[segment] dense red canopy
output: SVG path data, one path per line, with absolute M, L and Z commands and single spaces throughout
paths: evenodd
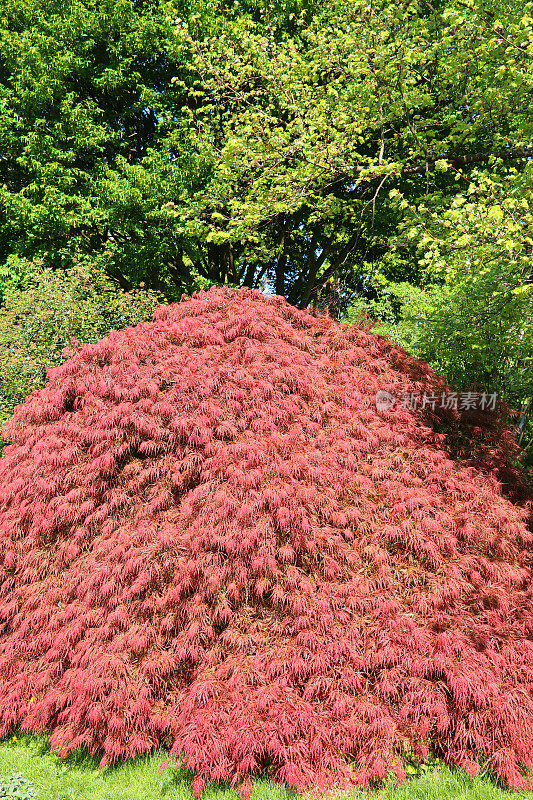
M 495 475 L 460 464 L 449 455 L 441 421 L 400 405 L 377 411 L 375 392 L 443 391 L 444 385 L 427 366 L 370 332 L 295 310 L 283 300 L 248 291 L 216 288 L 157 311 L 153 322 L 117 332 L 97 344 L 81 346 L 64 365 L 50 371 L 48 385 L 17 409 L 10 434 L 14 442 L 0 460 L 0 734 L 19 724 L 29 731 L 53 730 L 52 744 L 63 753 L 81 746 L 104 751 L 104 762 L 146 751 L 165 741 L 196 771 L 195 792 L 200 793 L 207 779 L 234 780 L 246 794 L 252 777 L 268 765 L 270 776 L 297 788 L 327 786 L 346 779 L 365 784 L 394 770 L 402 778 L 404 754 L 433 752 L 473 773 L 480 758 L 507 784 L 522 786 L 521 769 L 533 761 L 533 644 L 532 537 L 525 524 L 525 512 L 504 496 Z

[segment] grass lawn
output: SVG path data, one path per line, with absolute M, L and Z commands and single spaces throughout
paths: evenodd
M 21 774 L 34 788 L 36 800 L 193 800 L 189 775 L 172 765 L 161 774 L 158 767 L 167 754 L 160 752 L 110 768 L 98 770 L 98 759 L 81 753 L 72 755 L 64 760 L 58 759 L 48 748 L 46 738 L 23 734 L 3 741 L 0 745 L 0 798 L 3 779 L 15 773 Z M 533 792 L 514 792 L 504 791 L 484 776 L 470 781 L 463 773 L 439 765 L 427 768 L 425 773 L 410 779 L 401 786 L 390 784 L 380 791 L 368 793 L 359 792 L 342 796 L 372 800 L 452 800 L 533 800 Z M 254 800 L 298 800 L 295 793 L 264 780 L 257 782 L 252 796 Z M 212 786 L 204 794 L 205 800 L 236 800 L 237 796 L 232 789 L 221 786 Z

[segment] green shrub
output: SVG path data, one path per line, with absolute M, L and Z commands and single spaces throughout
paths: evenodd
M 112 330 L 126 327 L 151 318 L 159 299 L 153 292 L 139 289 L 126 292 L 116 286 L 112 280 L 91 266 L 80 263 L 68 270 L 45 269 L 37 262 L 27 264 L 23 274 L 16 284 L 4 289 L 2 306 L 0 312 L 0 422 L 4 421 L 12 414 L 13 408 L 31 392 L 42 387 L 46 381 L 46 369 L 64 361 L 63 349 L 70 344 L 72 339 L 85 343 L 98 341 Z

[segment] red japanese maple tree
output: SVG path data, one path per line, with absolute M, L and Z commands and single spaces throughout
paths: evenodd
M 408 409 L 398 402 L 386 411 L 376 409 L 376 391 L 441 393 L 447 386 L 427 366 L 369 331 L 296 310 L 281 299 L 253 291 L 216 288 L 157 311 L 154 321 L 114 333 L 97 344 L 80 346 L 62 366 L 49 371 L 48 385 L 18 408 L 8 432 L 12 440 L 0 462 L 0 736 L 17 724 L 30 731 L 52 731 L 51 744 L 63 754 L 81 746 L 103 753 L 104 763 L 167 743 L 194 770 L 197 795 L 209 780 L 232 780 L 246 795 L 252 778 L 267 767 L 269 776 L 297 789 L 380 780 L 392 769 L 402 779 L 405 754 L 433 752 L 473 774 L 482 761 L 507 785 L 526 786 L 525 769 L 533 767 L 533 637 L 532 540 L 524 508 L 506 497 L 495 468 L 475 469 L 454 457 L 450 443 L 461 422 L 458 412 Z M 512 470 L 512 436 L 488 415 L 486 429 L 499 432 L 484 452 Z

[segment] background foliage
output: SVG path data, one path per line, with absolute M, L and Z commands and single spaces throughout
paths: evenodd
M 158 300 L 153 292 L 137 290 L 127 293 L 119 289 L 102 273 L 90 266 L 81 264 L 64 271 L 54 271 L 44 268 L 38 263 L 24 264 L 24 272 L 16 286 L 5 289 L 3 305 L 0 309 L 0 362 L 2 366 L 0 373 L 0 419 L 4 420 L 11 415 L 14 405 L 21 403 L 30 392 L 43 386 L 46 379 L 46 368 L 60 363 L 64 358 L 64 348 L 69 346 L 73 339 L 82 342 L 96 342 L 111 331 L 151 319 Z

